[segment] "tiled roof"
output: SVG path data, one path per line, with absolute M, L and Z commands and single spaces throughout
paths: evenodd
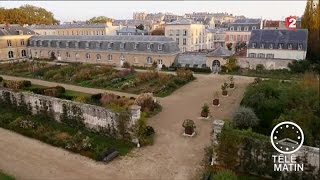
M 233 52 L 224 47 L 219 46 L 218 48 L 217 48 L 213 51 L 209 53 L 208 52 L 208 56 L 221 57 L 228 57 L 232 55 L 233 53 Z
M 13 35 L 34 35 L 35 33 L 35 32 L 19 25 L 10 25 L 0 24 L 0 36 Z
M 180 65 L 190 64 L 188 65 L 193 66 L 195 64 L 199 65 L 200 67 L 202 64 L 206 64 L 207 59 L 206 55 L 202 54 L 191 54 L 187 53 L 185 54 L 179 54 L 178 58 L 177 59 L 177 63 L 182 64 Z
M 167 23 L 169 25 L 185 25 L 196 24 L 196 22 L 194 20 L 190 19 L 181 19 L 179 20 Z
M 27 27 L 30 29 L 62 29 L 79 28 L 104 28 L 108 27 L 106 23 L 89 24 L 84 24 L 80 23 L 82 24 L 70 24 L 54 25 L 37 25 Z
M 298 49 L 298 44 L 302 44 L 302 49 L 305 50 L 307 49 L 307 45 L 308 33 L 307 29 L 285 30 L 287 29 L 275 29 L 269 30 L 266 29 L 262 30 L 252 30 L 248 48 L 252 48 L 252 43 L 256 43 L 256 48 L 260 48 L 261 46 L 259 45 L 264 44 L 264 48 L 270 49 L 270 44 L 272 44 L 274 50 L 279 48 L 279 44 L 283 44 L 282 50 L 283 49 L 288 49 L 288 44 L 292 44 L 292 49 Z
M 231 24 L 235 24 L 242 23 L 248 24 L 252 23 L 253 24 L 260 23 L 261 21 L 261 19 L 250 19 L 246 18 L 248 19 L 238 19 L 234 21 L 235 22 Z
M 99 41 L 124 42 L 175 42 L 174 40 L 168 37 L 162 36 L 142 36 L 136 35 L 138 36 L 133 35 L 127 36 L 111 36 L 102 35 L 98 36 L 33 36 L 32 39 L 35 40 L 60 40 L 79 41 Z

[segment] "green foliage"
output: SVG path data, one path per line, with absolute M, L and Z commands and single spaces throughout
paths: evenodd
M 257 64 L 256 67 L 256 71 L 259 73 L 263 71 L 264 69 L 265 71 L 265 68 L 263 64 Z
M 209 113 L 209 108 L 208 104 L 205 103 L 202 107 L 202 112 Z
M 87 23 L 92 24 L 98 23 L 102 23 L 113 22 L 114 20 L 114 19 L 103 16 L 99 16 L 97 17 L 93 17 L 87 21 Z
M 240 107 L 238 111 L 235 114 L 233 118 L 233 123 L 234 127 L 241 129 L 246 129 L 251 128 L 257 125 L 258 125 L 259 120 L 256 116 L 254 112 L 251 108 L 244 107 Z
M 194 121 L 190 119 L 185 119 L 187 120 L 184 120 L 182 127 L 187 128 L 187 127 L 196 128 Z
M 43 8 L 30 5 L 24 5 L 17 8 L 8 9 L 0 8 L 0 24 L 7 24 L 5 23 L 12 24 L 18 24 L 22 25 L 27 24 L 31 25 L 32 24 L 44 24 L 48 25 L 57 24 L 60 22 L 56 19 L 55 20 L 53 13 Z
M 135 27 L 137 28 L 135 29 L 144 30 L 144 26 L 145 25 L 141 24 Z
M 15 178 L 6 174 L 4 174 L 4 173 L 0 171 L 0 179 L 3 180 L 14 180 Z
M 152 126 L 147 126 L 147 115 L 146 113 L 142 113 L 141 117 L 137 122 L 134 128 L 134 131 L 135 135 L 139 140 L 139 142 L 142 146 L 147 145 L 152 145 L 153 143 L 154 136 L 155 132 Z
M 288 64 L 288 66 L 291 71 L 291 72 L 296 73 L 303 73 L 311 69 L 311 65 L 310 61 L 306 60 L 302 61 L 295 61 L 297 60 L 293 61 L 293 62 Z
M 3 77 L 0 76 L 0 82 L 4 81 L 3 80 Z
M 226 170 L 221 170 L 217 172 L 213 175 L 211 179 L 214 180 L 236 180 L 238 179 L 235 173 L 230 170 L 224 169 Z
M 251 85 L 248 87 L 241 104 L 247 107 L 252 108 L 257 116 L 260 120 L 258 126 L 254 127 L 253 130 L 262 134 L 269 135 L 274 125 L 279 122 L 286 121 L 292 121 L 298 124 L 303 130 L 305 134 L 305 145 L 314 145 L 316 140 L 319 140 L 320 135 L 319 128 L 320 130 L 319 113 L 320 115 L 319 104 L 319 83 L 316 76 L 311 79 L 305 79 L 299 83 L 289 82 L 271 81 L 269 80 L 260 82 L 260 83 Z
M 236 57 L 235 56 L 231 56 L 227 58 L 227 63 L 225 64 L 225 68 L 226 67 L 228 72 L 231 72 L 238 71 L 240 68 L 237 64 L 238 61 Z

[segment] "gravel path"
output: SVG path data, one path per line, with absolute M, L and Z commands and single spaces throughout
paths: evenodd
M 163 107 L 163 111 L 149 120 L 149 124 L 155 128 L 156 136 L 154 145 L 132 150 L 127 156 L 116 159 L 108 164 L 99 163 L 82 156 L 70 153 L 66 151 L 17 134 L 0 128 L 0 168 L 9 174 L 15 175 L 18 179 L 124 179 L 180 179 L 184 180 L 191 179 L 199 179 L 198 177 L 204 153 L 203 148 L 210 144 L 210 136 L 212 120 L 199 120 L 201 107 L 205 101 L 210 105 L 215 91 L 221 92 L 221 85 L 227 78 L 227 76 L 217 75 L 200 76 L 194 81 L 179 89 L 171 95 L 160 100 Z M 229 97 L 220 97 L 221 107 L 216 107 L 210 106 L 211 113 L 214 119 L 222 119 L 231 118 L 233 113 L 238 107 L 246 87 L 254 79 L 240 76 L 235 78 L 236 88 L 229 91 Z M 197 127 L 197 133 L 195 137 L 191 138 L 182 136 L 183 131 L 182 122 L 187 118 L 193 119 Z M 81 91 L 85 89 L 82 88 L 73 90 Z

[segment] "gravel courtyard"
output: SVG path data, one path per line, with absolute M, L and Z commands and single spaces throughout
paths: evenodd
M 154 145 L 136 149 L 132 151 L 126 156 L 117 159 L 108 164 L 97 162 L 82 156 L 71 153 L 59 148 L 56 148 L 33 139 L 27 138 L 4 129 L 0 128 L 0 169 L 9 174 L 13 175 L 18 179 L 167 179 L 197 179 L 201 165 L 204 153 L 203 148 L 210 144 L 210 136 L 212 120 L 199 120 L 201 108 L 204 102 L 210 104 L 211 115 L 216 119 L 222 119 L 231 118 L 233 113 L 238 107 L 244 93 L 246 86 L 253 81 L 253 78 L 237 76 L 234 77 L 236 88 L 229 91 L 229 97 L 220 97 L 221 107 L 215 107 L 211 106 L 214 92 L 218 90 L 221 95 L 221 84 L 226 81 L 228 76 L 218 75 L 196 75 L 197 79 L 174 92 L 171 96 L 159 99 L 163 107 L 163 111 L 149 120 L 149 124 L 155 128 L 156 136 Z M 192 138 L 182 136 L 183 131 L 182 122 L 187 118 L 195 120 L 197 135 Z

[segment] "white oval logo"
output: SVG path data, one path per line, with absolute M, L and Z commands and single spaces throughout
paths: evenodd
M 304 140 L 304 134 L 301 128 L 295 123 L 287 121 L 278 124 L 274 127 L 271 133 L 271 142 L 273 147 L 279 152 L 283 154 L 291 154 L 299 150 L 303 144 Z

